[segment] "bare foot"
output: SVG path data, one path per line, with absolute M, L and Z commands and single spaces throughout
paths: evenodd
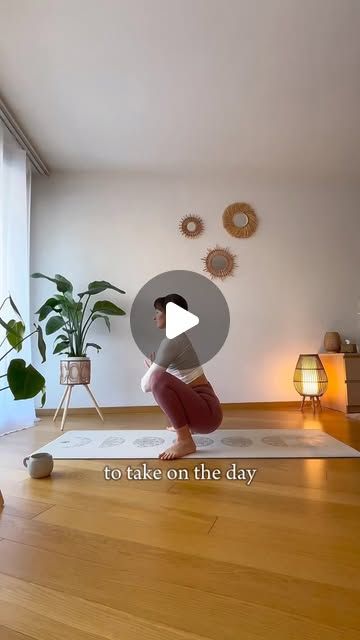
M 170 431 L 176 431 L 176 430 L 173 426 L 169 425 L 165 427 L 167 428 L 166 429 Z
M 159 458 L 166 460 L 170 460 L 180 458 L 195 452 L 197 447 L 191 437 L 189 439 L 178 441 L 172 446 L 167 449 L 159 455 Z

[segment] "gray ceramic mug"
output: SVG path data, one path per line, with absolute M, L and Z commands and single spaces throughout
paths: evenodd
M 51 473 L 53 469 L 53 458 L 51 454 L 44 452 L 40 453 L 36 453 L 30 456 L 24 458 L 23 462 L 24 466 L 28 469 L 29 475 L 33 478 L 41 478 L 48 477 Z

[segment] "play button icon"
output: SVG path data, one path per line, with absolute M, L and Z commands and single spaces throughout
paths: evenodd
M 172 339 L 194 327 L 199 324 L 199 318 L 195 315 L 172 302 L 166 303 L 166 338 Z
M 153 353 L 157 353 L 164 339 L 175 345 L 177 340 L 182 344 L 188 338 L 193 346 L 198 362 L 203 365 L 212 359 L 222 347 L 228 335 L 230 326 L 230 314 L 226 300 L 221 290 L 212 280 L 196 272 L 185 270 L 173 270 L 158 274 L 143 285 L 136 295 L 133 301 L 130 314 L 130 326 L 133 338 L 138 348 L 146 358 Z M 170 294 L 177 294 L 184 298 L 187 304 L 187 310 L 172 301 L 167 302 L 165 324 L 163 329 L 158 328 L 155 319 L 156 315 L 154 304 L 155 300 Z

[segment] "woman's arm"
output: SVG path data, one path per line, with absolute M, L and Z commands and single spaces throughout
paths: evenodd
M 172 340 L 165 338 L 161 341 L 157 354 L 153 353 L 150 357 L 152 363 L 149 367 L 149 361 L 145 361 L 145 365 L 148 367 L 148 370 L 141 380 L 141 387 L 144 392 L 147 392 L 151 391 L 151 377 L 154 372 L 159 370 L 166 371 L 169 366 L 173 361 L 179 349 L 178 342 L 176 338 Z M 156 362 L 154 361 L 156 356 Z
M 142 391 L 146 393 L 151 391 L 151 379 L 152 375 L 155 371 L 160 370 L 164 371 L 166 370 L 164 367 L 160 366 L 153 362 L 141 380 L 141 385 Z

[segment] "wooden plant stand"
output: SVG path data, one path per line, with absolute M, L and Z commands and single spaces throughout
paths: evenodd
M 53 421 L 54 423 L 60 410 L 65 400 L 65 405 L 64 407 L 60 429 L 62 432 L 64 429 L 65 423 L 69 406 L 72 390 L 74 386 L 80 386 L 76 383 L 74 384 L 67 384 L 64 392 L 58 407 L 54 415 Z M 104 421 L 104 418 L 102 414 L 95 398 L 88 385 L 85 383 L 81 385 L 84 386 L 89 394 L 95 406 L 97 412 L 101 420 Z

